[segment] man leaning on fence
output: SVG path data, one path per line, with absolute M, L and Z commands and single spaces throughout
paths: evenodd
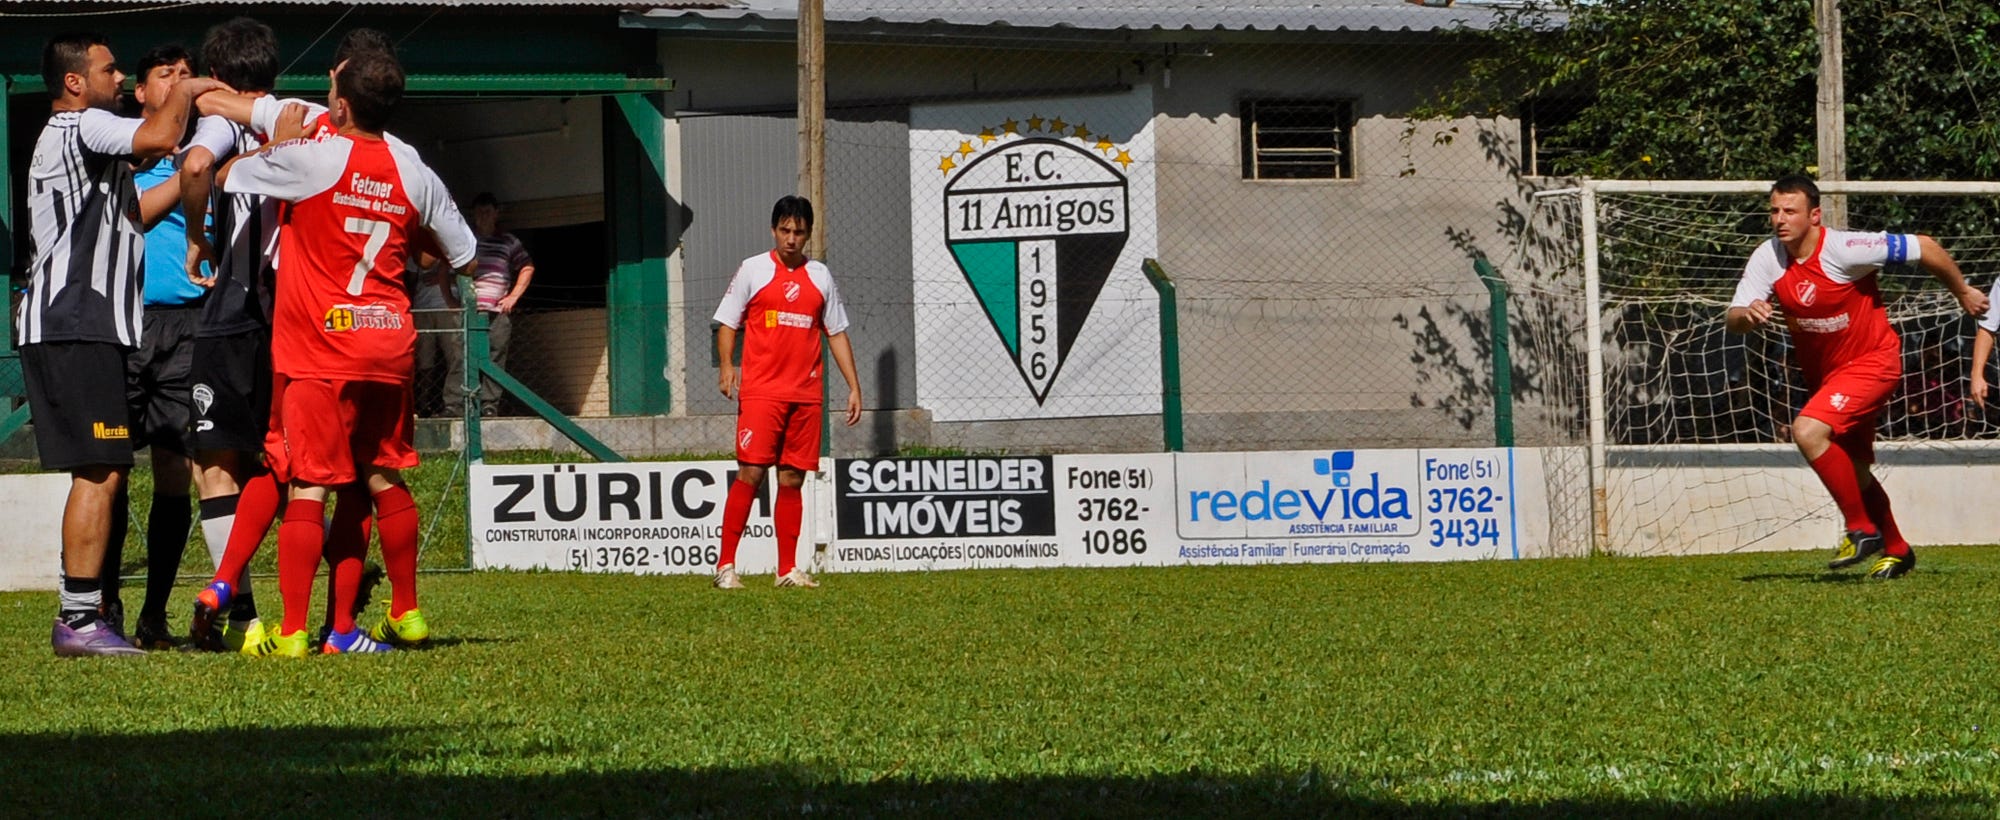
M 494 194 L 482 192 L 473 199 L 470 218 L 478 238 L 478 256 L 473 281 L 477 309 L 487 320 L 489 360 L 505 368 L 511 332 L 512 314 L 533 278 L 535 267 L 532 259 L 518 238 L 498 229 L 500 209 Z M 446 415 L 463 415 L 464 392 L 464 348 L 447 345 L 444 349 L 449 365 L 443 393 L 446 397 L 443 410 Z M 499 384 L 482 376 L 479 395 L 481 415 L 490 417 L 498 414 L 501 392 Z

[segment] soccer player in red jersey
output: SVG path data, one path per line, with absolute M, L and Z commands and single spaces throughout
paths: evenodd
M 814 587 L 818 584 L 795 563 L 802 522 L 802 487 L 806 473 L 818 468 L 821 435 L 820 414 L 823 397 L 821 343 L 822 333 L 849 390 L 843 419 L 850 427 L 860 420 L 862 395 L 847 334 L 848 316 L 827 266 L 807 257 L 802 250 L 813 229 L 812 203 L 802 197 L 786 196 L 775 203 L 771 221 L 775 249 L 741 262 L 714 317 L 720 358 L 719 387 L 723 395 L 739 400 L 736 446 L 739 473 L 728 489 L 721 546 L 714 586 L 725 589 L 743 587 L 734 567 L 736 550 L 767 469 L 776 464 L 778 485 L 774 514 L 778 548 L 777 587 Z M 737 332 L 745 334 L 741 371 L 733 364 Z
M 442 183 L 409 146 L 384 137 L 383 128 L 403 93 L 403 72 L 391 54 L 368 51 L 350 57 L 333 75 L 328 110 L 338 133 L 323 140 L 287 139 L 304 136 L 303 110 L 280 118 L 270 149 L 232 160 L 219 176 L 225 192 L 262 194 L 282 201 L 278 277 L 272 320 L 274 382 L 273 437 L 264 454 L 274 475 L 289 483 L 290 496 L 279 532 L 279 585 L 285 608 L 282 627 L 268 634 L 259 654 L 304 656 L 308 642 L 305 628 L 315 570 L 326 546 L 323 516 L 328 489 L 365 480 L 382 542 L 415 551 L 418 513 L 399 471 L 416 465 L 411 389 L 415 332 L 399 270 L 414 233 L 429 228 L 454 268 L 468 269 L 476 240 Z M 355 626 L 350 605 L 360 579 L 361 554 L 335 555 L 335 623 L 322 651 L 331 654 L 387 650 Z
M 1871 473 L 1877 418 L 1901 378 L 1901 340 L 1890 325 L 1875 274 L 1885 264 L 1915 264 L 1948 288 L 1966 312 L 1977 317 L 1988 310 L 1988 298 L 1967 284 L 1953 258 L 1929 235 L 1851 232 L 1823 226 L 1818 187 L 1805 176 L 1787 176 L 1774 182 L 1769 198 L 1774 237 L 1751 254 L 1725 319 L 1728 331 L 1750 333 L 1772 320 L 1781 306 L 1811 395 L 1791 427 L 1794 441 L 1831 495 L 1844 519 L 1846 535 L 1828 568 L 1841 570 L 1882 552 L 1870 571 L 1871 578 L 1900 578 L 1915 567 L 1917 558 L 1895 524 L 1888 496 Z

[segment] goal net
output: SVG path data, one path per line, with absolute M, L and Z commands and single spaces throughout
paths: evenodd
M 1749 254 L 1770 235 L 1767 180 L 1737 182 L 1595 181 L 1542 198 L 1562 216 L 1552 221 L 1576 241 L 1577 258 L 1567 261 L 1582 278 L 1591 321 L 1587 396 L 1597 545 L 1603 550 L 1631 555 L 1831 546 L 1840 526 L 1831 503 L 1790 442 L 1790 422 L 1808 396 L 1781 321 L 1746 336 L 1726 333 L 1722 320 Z M 1896 466 L 1916 451 L 1931 461 L 1988 458 L 1974 440 L 1991 437 L 2000 426 L 1966 402 L 1973 324 L 1948 292 L 1914 265 L 1878 273 L 1892 324 L 1902 338 L 1904 378 L 1879 421 L 1884 463 L 1875 471 L 1893 491 Z M 1951 252 L 1974 287 L 1985 291 L 2000 268 L 2000 185 L 1985 183 L 1865 183 L 1822 183 L 1825 225 L 1856 230 L 1930 234 Z

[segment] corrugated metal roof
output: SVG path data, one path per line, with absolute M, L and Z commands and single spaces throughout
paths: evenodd
M 237 0 L 233 5 L 346 6 L 387 7 L 401 6 L 420 11 L 442 6 L 458 8 L 501 7 L 591 8 L 639 11 L 663 9 L 718 9 L 731 5 L 730 0 L 663 0 L 659 3 L 639 0 L 283 0 Z M 186 0 L 162 0 L 155 2 L 124 0 L 0 0 L 0 17 L 9 13 L 45 16 L 66 11 L 83 14 L 103 14 L 115 11 L 171 10 L 196 5 Z
M 1143 30 L 1434 31 L 1461 28 L 1484 29 L 1491 26 L 1505 3 L 1459 1 L 1448 7 L 1423 6 L 1403 0 L 1207 0 L 971 0 L 824 0 L 824 17 L 828 22 L 1035 28 L 1067 28 L 1097 30 Z M 784 0 L 731 0 L 708 7 L 657 8 L 642 15 L 645 19 L 662 22 L 678 18 L 708 20 L 797 20 L 797 3 Z

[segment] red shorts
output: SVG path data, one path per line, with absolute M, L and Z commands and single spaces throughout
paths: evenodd
M 1799 414 L 1824 422 L 1832 428 L 1834 442 L 1854 460 L 1864 463 L 1874 463 L 1874 440 L 1880 415 L 1900 381 L 1900 368 L 1859 368 L 1851 367 L 1835 372 L 1824 379 Z
M 292 380 L 280 374 L 274 376 L 270 434 L 266 441 L 266 464 L 278 479 L 329 487 L 359 481 L 361 464 L 399 470 L 414 467 L 420 462 L 413 444 L 413 393 L 409 385 L 384 382 L 306 379 Z
M 810 472 L 818 469 L 821 437 L 821 405 L 817 403 L 799 403 L 759 399 L 745 399 L 740 402 L 736 438 L 736 457 L 743 464 L 765 466 L 779 464 Z

